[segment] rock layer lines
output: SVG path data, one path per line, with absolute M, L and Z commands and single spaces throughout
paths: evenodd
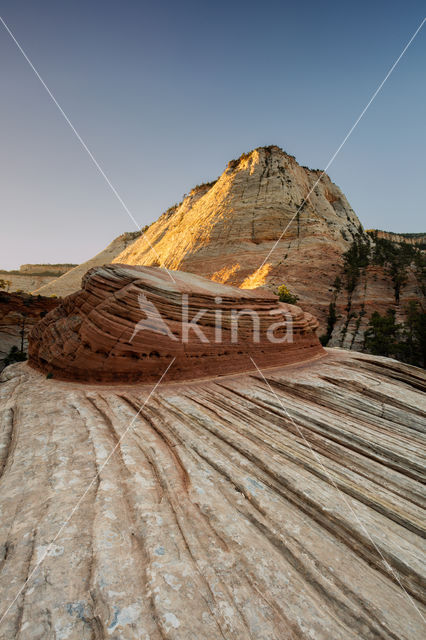
M 47 550 L 47 556 L 21 592 L 0 626 L 0 640 L 68 639 L 269 640 L 417 640 L 423 636 L 425 570 L 422 561 L 425 402 L 423 372 L 390 360 L 328 349 L 328 357 L 307 364 L 263 371 L 267 382 L 258 373 L 197 382 L 160 385 L 148 399 L 152 386 L 92 386 L 49 380 L 23 363 L 6 368 L 0 388 L 1 445 L 0 452 L 0 617 Z M 69 521 L 75 503 L 84 495 Z M 115 454 L 103 465 L 115 446 Z
M 67 298 L 35 327 L 30 335 L 29 358 L 31 365 L 59 378 L 103 382 L 157 381 L 174 357 L 175 361 L 167 379 L 184 379 L 218 375 L 253 369 L 252 356 L 259 366 L 274 366 L 304 361 L 324 354 L 315 332 L 318 325 L 316 319 L 296 306 L 279 303 L 276 296 L 265 290 L 246 291 L 216 283 L 187 273 L 167 271 L 153 267 L 130 267 L 126 265 L 110 265 L 90 270 L 83 280 L 83 289 Z

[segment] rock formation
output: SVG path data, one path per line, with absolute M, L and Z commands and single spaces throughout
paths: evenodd
M 424 247 L 426 246 L 426 233 L 401 233 L 401 234 L 379 230 L 371 230 L 372 232 L 376 233 L 379 238 L 386 239 L 392 242 L 403 243 Z
M 7 292 L 30 293 L 35 290 L 55 281 L 58 277 L 77 265 L 70 264 L 26 264 L 20 266 L 19 270 L 0 270 L 0 280 L 6 281 L 2 288 Z
M 80 286 L 80 279 L 89 267 L 111 262 L 170 267 L 198 274 L 218 282 L 246 288 L 265 286 L 275 291 L 278 285 L 285 284 L 298 296 L 302 308 L 316 316 L 320 323 L 320 333 L 324 333 L 328 322 L 330 302 L 335 304 L 337 317 L 330 344 L 362 349 L 364 332 L 373 311 L 383 313 L 390 308 L 395 309 L 399 323 L 405 321 L 408 301 L 417 300 L 424 306 L 425 284 L 413 268 L 407 269 L 407 281 L 402 290 L 399 305 L 395 300 L 392 280 L 384 266 L 372 265 L 364 269 L 348 304 L 348 292 L 343 285 L 339 291 L 333 286 L 338 276 L 343 280 L 343 256 L 357 236 L 373 244 L 341 190 L 321 171 L 300 166 L 292 156 L 274 146 L 257 149 L 230 163 L 217 181 L 195 187 L 179 205 L 169 209 L 140 237 L 118 251 L 114 250 L 107 255 L 99 254 L 95 259 L 39 291 L 63 296 L 78 290 Z M 422 239 L 378 232 L 378 236 L 423 247 Z
M 73 293 L 79 290 L 81 286 L 81 282 L 83 277 L 89 269 L 109 263 L 132 243 L 142 235 L 140 231 L 123 233 L 116 238 L 104 249 L 97 254 L 92 258 L 70 270 L 55 281 L 41 287 L 34 291 L 35 294 L 47 295 L 55 295 L 59 297 L 64 297 Z
M 364 333 L 367 328 L 370 318 L 375 311 L 383 315 L 389 309 L 395 309 L 397 322 L 403 324 L 406 320 L 406 307 L 410 300 L 419 302 L 422 308 L 426 309 L 425 298 L 423 291 L 425 284 L 420 281 L 414 269 L 410 268 L 407 272 L 407 281 L 402 291 L 400 303 L 396 305 L 393 284 L 391 279 L 382 266 L 370 265 L 361 271 L 358 283 L 350 297 L 351 305 L 348 313 L 348 300 L 349 296 L 347 291 L 343 286 L 338 292 L 333 286 L 329 287 L 329 302 L 335 300 L 338 318 L 330 341 L 328 346 L 337 346 L 349 349 L 362 350 L 363 346 Z
M 2 367 L 2 362 L 9 353 L 10 349 L 15 346 L 19 349 L 23 346 L 23 351 L 27 352 L 27 336 L 32 327 L 39 322 L 41 318 L 58 305 L 59 300 L 52 298 L 48 298 L 41 296 L 32 296 L 28 294 L 10 293 L 0 291 L 0 370 Z
M 20 266 L 19 272 L 23 274 L 34 275 L 38 274 L 41 275 L 51 274 L 54 273 L 56 278 L 66 273 L 78 265 L 73 263 L 41 264 L 29 263 Z
M 243 290 L 216 283 L 192 274 L 149 267 L 130 267 L 126 265 L 110 265 L 91 269 L 84 278 L 81 291 L 66 298 L 31 331 L 29 346 L 29 363 L 56 378 L 103 382 L 156 381 L 173 357 L 175 361 L 167 379 L 184 379 L 243 371 L 252 368 L 251 356 L 261 366 L 273 366 L 304 361 L 324 354 L 316 335 L 317 321 L 298 307 L 278 302 L 278 297 L 266 290 Z
M 405 308 L 410 299 L 424 303 L 424 285 L 413 268 L 409 269 L 399 304 L 395 303 L 392 281 L 385 268 L 377 265 L 364 270 L 348 305 L 348 294 L 344 286 L 337 292 L 333 286 L 337 276 L 343 279 L 343 254 L 357 237 L 372 243 L 341 190 L 321 171 L 301 167 L 294 158 L 277 147 L 257 148 L 230 164 L 217 181 L 194 189 L 179 206 L 171 209 L 149 228 L 145 236 L 139 239 L 116 258 L 117 262 L 133 264 L 158 265 L 197 273 L 217 281 L 248 288 L 264 285 L 274 289 L 283 282 L 299 297 L 301 306 L 319 318 L 321 333 L 325 332 L 330 302 L 336 305 L 337 319 L 330 344 L 359 349 L 363 346 L 363 334 L 373 311 L 385 312 L 390 308 L 395 308 L 399 322 L 405 322 Z M 392 241 L 408 238 L 388 234 Z M 420 246 L 418 237 L 407 241 Z
M 228 164 L 227 168 L 214 184 L 202 185 L 191 192 L 177 208 L 172 208 L 151 225 L 145 235 L 131 245 L 114 260 L 119 263 L 154 265 L 193 272 L 223 282 L 244 287 L 269 283 L 289 283 L 306 303 L 328 301 L 327 283 L 338 271 L 342 252 L 346 250 L 355 236 L 363 227 L 341 191 L 326 175 L 300 166 L 294 158 L 277 147 L 257 149 Z M 300 207 L 300 212 L 276 246 L 276 242 Z
M 425 400 L 423 372 L 391 360 L 331 349 L 327 356 L 313 362 L 240 375 L 193 382 L 153 385 L 85 385 L 51 379 L 23 363 L 6 368 L 0 386 L 1 443 L 0 454 L 0 640 L 86 640 L 147 640 L 261 640 L 418 640 L 424 636 L 425 567 L 422 562 Z

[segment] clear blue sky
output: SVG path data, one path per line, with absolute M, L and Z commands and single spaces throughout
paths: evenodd
M 295 155 L 300 164 L 323 168 L 426 13 L 424 2 L 291 2 L 256 1 L 202 2 L 88 1 L 2 0 L 1 14 L 140 224 L 151 222 L 195 184 L 218 177 L 229 160 L 257 146 L 276 144 Z M 116 236 L 135 227 L 89 159 L 4 28 L 0 25 L 1 136 L 0 155 L 2 238 L 0 268 L 14 268 L 25 262 L 79 262 L 92 256 Z M 329 170 L 330 177 L 341 187 L 364 225 L 395 231 L 425 231 L 426 117 L 426 31 L 424 27 Z

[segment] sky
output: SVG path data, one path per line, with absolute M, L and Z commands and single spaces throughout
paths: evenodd
M 93 256 L 118 235 L 139 225 L 149 224 L 197 184 L 218 177 L 231 159 L 258 146 L 276 144 L 295 157 L 301 165 L 323 169 L 426 14 L 423 1 L 349 2 L 224 1 L 89 1 L 1 0 L 0 14 L 130 211 L 130 217 L 91 160 L 2 24 L 0 28 L 0 160 L 1 268 L 14 269 L 24 263 L 79 263 Z M 424 26 L 328 170 L 330 177 L 342 189 L 364 226 L 400 232 L 426 232 L 425 200 L 426 30 Z

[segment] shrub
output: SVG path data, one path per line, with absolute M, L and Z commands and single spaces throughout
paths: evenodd
M 395 310 L 389 308 L 386 313 L 382 315 L 376 310 L 372 315 L 367 329 L 364 334 L 364 344 L 366 349 L 371 353 L 375 355 L 392 356 L 396 355 L 401 325 L 397 324 L 395 318 Z
M 335 324 L 337 320 L 336 310 L 336 306 L 334 302 L 331 302 L 329 306 L 329 311 L 327 319 L 327 326 L 326 333 L 320 336 L 320 341 L 323 347 L 327 345 L 332 335 L 333 330 Z
M 426 367 L 426 314 L 417 301 L 411 300 L 405 309 L 406 315 L 406 322 L 404 323 L 402 335 L 403 339 L 403 350 L 402 357 L 403 361 L 418 366 Z
M 337 275 L 333 284 L 333 286 L 336 290 L 337 293 L 340 292 L 342 286 L 342 282 L 340 277 L 341 276 Z
M 283 302 L 291 304 L 296 304 L 298 300 L 298 298 L 296 295 L 292 294 L 288 288 L 285 284 L 283 284 L 278 287 L 277 295 L 278 293 L 279 299 L 282 303 Z
M 366 350 L 375 355 L 392 356 L 404 362 L 417 366 L 426 367 L 426 314 L 417 301 L 411 301 L 406 308 L 406 322 L 398 325 L 395 320 L 395 313 L 394 309 L 388 309 L 386 313 L 382 315 L 375 311 L 372 315 L 367 329 L 364 334 L 364 343 Z
M 13 363 L 25 361 L 27 358 L 26 354 L 24 352 L 19 350 L 18 347 L 14 345 L 11 348 L 3 363 L 5 367 Z
M 11 281 L 3 279 L 0 279 L 0 289 L 5 289 L 9 290 L 9 289 L 11 285 Z

